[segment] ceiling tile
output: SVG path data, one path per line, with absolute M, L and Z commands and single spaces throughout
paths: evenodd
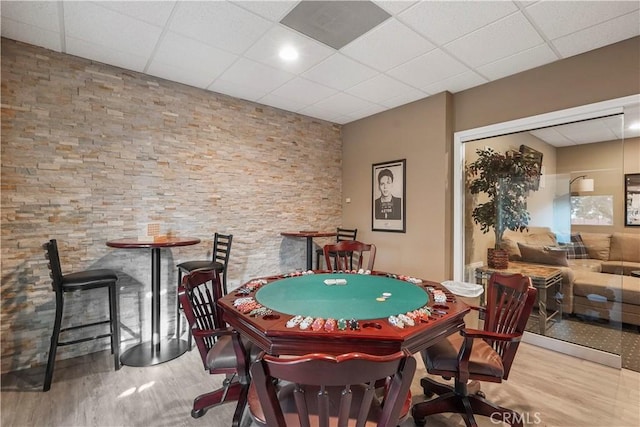
M 237 98 L 252 101 L 256 101 L 268 93 L 264 88 L 252 87 L 240 83 L 227 81 L 219 77 L 212 85 L 210 85 L 207 89 L 211 91 L 231 96 Z
M 326 110 L 332 111 L 338 115 L 347 115 L 355 111 L 361 110 L 372 106 L 372 103 L 361 99 L 346 93 L 338 93 L 313 105 L 315 107 Z
M 272 68 L 254 61 L 242 58 L 236 62 L 221 75 L 220 79 L 239 85 L 243 85 L 249 88 L 253 88 L 265 92 L 261 97 L 275 89 L 294 77 L 294 75 L 283 71 Z
M 395 95 L 387 98 L 379 103 L 384 106 L 386 110 L 387 109 L 396 107 L 425 98 L 428 94 L 422 91 L 416 90 L 412 92 L 407 92 Z
M 385 99 L 400 96 L 411 97 L 416 96 L 420 96 L 424 97 L 424 93 L 393 78 L 381 74 L 373 78 L 357 85 L 345 91 L 347 93 L 377 104 L 382 104 Z
M 410 29 L 404 26 L 395 19 L 390 19 L 340 50 L 343 54 L 381 71 L 386 71 L 420 55 L 434 48 L 432 44 Z
M 437 82 L 469 71 L 469 68 L 438 48 L 408 62 L 388 71 L 387 74 L 395 77 L 417 88 L 423 88 Z
M 336 51 L 316 41 L 287 28 L 280 26 L 274 26 L 258 41 L 248 50 L 247 50 L 243 56 L 285 71 L 296 73 L 300 73 L 305 71 L 318 63 Z M 279 51 L 286 46 L 290 46 L 296 49 L 299 55 L 297 59 L 293 61 L 284 61 L 279 56 Z
M 70 38 L 81 40 L 97 46 L 102 46 L 114 52 L 122 52 L 134 55 L 149 56 L 155 47 L 161 33 L 161 28 L 146 23 L 96 5 L 89 2 L 64 2 L 65 27 L 67 42 Z M 68 54 L 72 52 L 67 50 Z
M 453 93 L 459 92 L 485 83 L 488 81 L 474 71 L 470 71 L 435 83 L 422 88 L 422 90 L 431 95 L 446 91 Z
M 91 60 L 100 62 L 122 68 L 139 72 L 143 72 L 147 61 L 147 56 L 135 55 L 101 46 L 78 39 L 68 37 L 66 41 L 66 53 Z
M 491 80 L 495 80 L 543 65 L 558 60 L 558 56 L 545 44 L 542 44 L 533 48 L 522 51 L 510 56 L 488 64 L 478 67 L 477 71 Z
M 2 0 L 1 7 L 3 22 L 5 18 L 21 23 L 30 25 L 45 30 L 52 32 L 60 32 L 60 22 L 58 13 L 59 9 L 57 2 L 45 2 L 41 1 L 37 2 L 21 1 L 6 1 Z M 4 35 L 4 28 L 1 33 Z
M 275 95 L 272 93 L 268 93 L 263 97 L 257 100 L 257 102 L 266 105 L 272 106 L 286 111 L 297 112 L 303 108 L 307 107 L 309 103 L 302 102 L 298 102 Z
M 606 22 L 557 39 L 552 42 L 560 54 L 565 58 L 636 36 L 640 35 L 640 14 L 634 12 Z
M 170 24 L 170 29 L 173 31 L 227 51 L 238 54 L 242 53 L 260 38 L 274 24 L 254 14 L 231 3 L 219 1 L 202 2 L 183 2 L 179 3 Z
M 530 131 L 530 133 L 541 140 L 558 147 L 561 147 L 573 145 L 572 141 L 570 140 L 553 128 L 544 128 Z
M 158 26 L 164 26 L 166 23 L 177 1 L 146 1 L 99 1 L 93 3 L 102 7 L 147 23 Z
M 290 100 L 305 105 L 314 104 L 314 103 L 337 93 L 336 90 L 302 78 L 296 78 L 291 80 L 290 80 L 272 92 L 276 96 Z
M 446 45 L 445 47 L 449 52 L 468 65 L 475 67 L 484 65 L 536 46 L 544 42 L 544 41 L 531 25 L 520 13 L 511 15 Z
M 640 2 L 636 1 L 590 1 L 586 2 L 570 1 L 541 1 L 524 9 L 528 16 L 532 18 L 538 28 L 540 28 L 549 39 L 554 39 L 592 26 L 607 20 L 639 10 Z
M 309 70 L 301 75 L 308 79 L 339 90 L 344 90 L 361 82 L 370 79 L 378 73 L 371 68 L 361 64 L 339 53 L 335 53 Z
M 371 116 L 371 115 L 379 113 L 386 110 L 386 108 L 382 106 L 378 105 L 371 105 L 363 109 L 358 110 L 344 116 L 347 122 L 360 119 Z
M 237 1 L 233 1 L 233 3 L 242 8 L 257 14 L 273 22 L 278 22 L 294 7 L 298 4 L 298 0 L 291 1 L 285 0 L 271 1 L 257 0 L 259 1 L 239 0 Z
M 336 112 L 329 109 L 325 109 L 314 105 L 315 106 L 310 106 L 298 111 L 298 113 L 312 117 L 331 122 L 341 124 L 346 122 L 343 119 L 344 115 L 339 114 Z
M 401 12 L 416 3 L 418 1 L 412 1 L 404 0 L 400 1 L 396 0 L 373 0 L 373 2 L 391 14 L 397 14 Z
M 398 15 L 398 19 L 412 27 L 417 32 L 423 35 L 433 42 L 439 44 L 444 44 L 470 33 L 486 25 L 496 21 L 518 10 L 516 6 L 510 1 L 423 1 Z
M 2 36 L 11 39 L 34 45 L 39 46 L 59 52 L 62 50 L 61 39 L 60 33 L 47 30 L 3 17 L 1 23 Z
M 157 49 L 153 59 L 147 68 L 150 74 L 172 80 L 172 75 L 180 82 L 198 87 L 205 88 L 239 58 L 232 54 L 172 32 L 167 32 Z

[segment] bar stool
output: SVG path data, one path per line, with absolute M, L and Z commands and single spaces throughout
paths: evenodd
M 355 229 L 337 228 L 336 242 L 345 241 L 351 241 L 356 240 L 357 232 L 357 228 Z M 321 263 L 321 259 L 324 259 L 324 255 L 323 248 L 316 249 L 316 269 L 320 270 Z M 335 252 L 329 255 L 331 258 L 335 258 Z M 329 265 L 326 267 L 329 271 L 333 268 Z M 352 261 L 350 264 L 352 270 Z
M 222 289 L 223 295 L 227 295 L 227 269 L 233 237 L 232 233 L 227 235 L 215 232 L 214 238 L 212 256 L 212 260 L 203 260 L 187 261 L 177 265 L 178 271 L 178 287 L 181 287 L 183 274 L 188 274 L 196 270 L 215 270 L 221 275 Z M 179 336 L 181 328 L 181 306 L 178 298 L 177 305 L 176 328 L 176 335 Z M 189 329 L 188 340 L 188 348 L 191 349 L 192 345 L 192 335 Z
M 114 356 L 115 371 L 120 369 L 119 351 L 120 343 L 120 332 L 117 288 L 116 283 L 118 279 L 117 275 L 113 270 L 105 269 L 86 270 L 62 275 L 62 271 L 56 239 L 52 239 L 44 245 L 49 262 L 50 275 L 52 279 L 52 287 L 56 295 L 56 308 L 53 333 L 51 337 L 51 341 L 43 389 L 44 392 L 50 390 L 56 357 L 57 347 L 63 346 L 109 337 L 111 342 L 111 351 Z M 69 292 L 84 291 L 107 287 L 109 296 L 109 319 L 101 321 L 62 328 L 62 322 L 64 302 L 64 295 Z M 109 333 L 84 337 L 64 342 L 58 341 L 62 332 L 97 326 L 103 324 L 110 324 L 110 329 Z

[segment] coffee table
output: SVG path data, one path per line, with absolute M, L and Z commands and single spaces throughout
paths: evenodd
M 485 287 L 489 278 L 493 272 L 511 274 L 518 273 L 530 277 L 533 286 L 538 290 L 537 297 L 538 311 L 539 333 L 545 336 L 548 322 L 553 321 L 556 316 L 559 322 L 562 318 L 562 300 L 563 296 L 562 291 L 562 274 L 560 269 L 551 267 L 540 266 L 536 266 L 514 262 L 509 262 L 507 269 L 496 269 L 487 267 L 483 267 L 476 269 L 475 277 L 477 283 Z M 554 298 L 556 306 L 554 311 L 550 315 L 547 311 L 547 298 L 548 288 L 555 288 Z

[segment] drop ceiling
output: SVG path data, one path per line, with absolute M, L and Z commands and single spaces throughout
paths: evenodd
M 298 5 L 299 1 L 5 1 L 1 2 L 2 36 L 11 39 L 274 107 L 341 124 L 348 123 L 446 90 L 454 93 L 495 80 L 636 36 L 640 35 L 640 1 L 374 1 L 388 18 L 337 50 L 279 22 Z M 300 52 L 297 62 L 283 62 L 277 52 L 284 45 L 294 46 Z

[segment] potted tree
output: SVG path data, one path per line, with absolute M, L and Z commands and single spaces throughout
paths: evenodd
M 470 192 L 474 195 L 485 193 L 488 197 L 488 201 L 477 205 L 473 210 L 472 217 L 475 223 L 479 224 L 482 232 L 486 233 L 493 229 L 495 237 L 495 247 L 488 249 L 488 266 L 494 268 L 508 268 L 508 254 L 501 246 L 503 235 L 506 230 L 521 231 L 526 230 L 530 217 L 527 207 L 527 197 L 530 191 L 537 190 L 537 184 L 541 168 L 540 161 L 518 151 L 509 151 L 505 153 L 499 153 L 490 148 L 476 150 L 478 158 L 467 166 L 467 172 L 471 181 L 470 186 Z

